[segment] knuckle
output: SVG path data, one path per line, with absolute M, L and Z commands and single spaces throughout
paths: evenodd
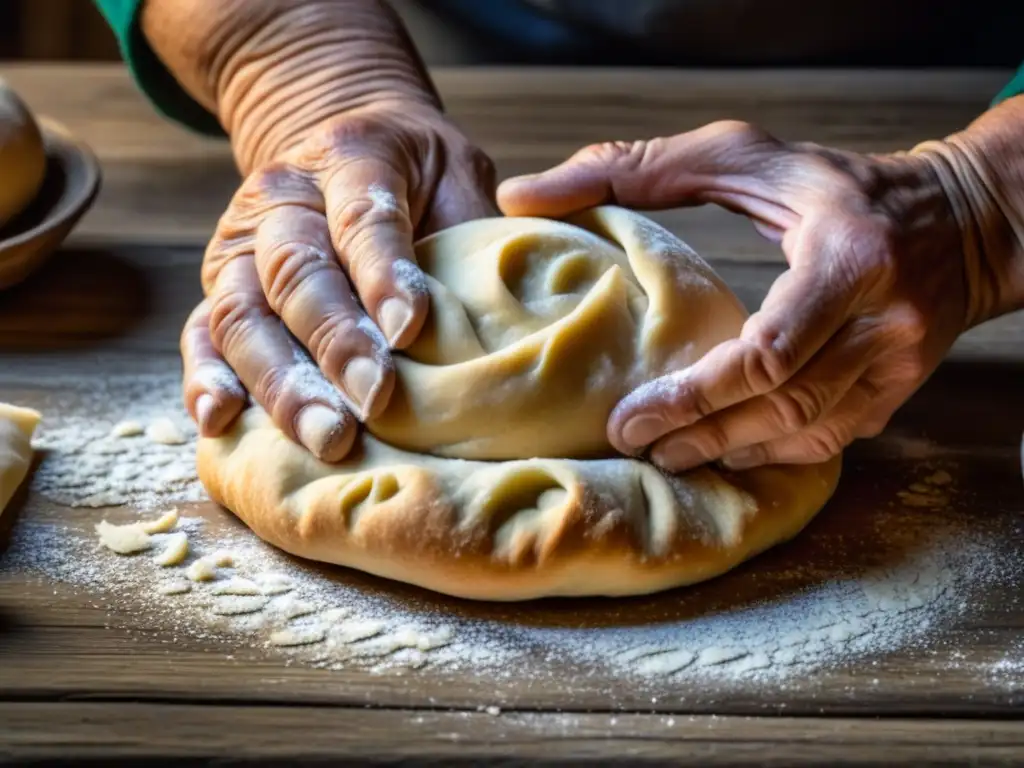
M 251 333 L 253 329 L 259 322 L 270 314 L 269 307 L 248 291 L 229 289 L 217 293 L 211 298 L 210 309 L 210 336 L 215 348 L 223 354 L 227 355 L 229 350 L 233 349 L 238 339 Z
M 890 314 L 889 323 L 894 340 L 900 347 L 915 348 L 920 348 L 927 339 L 930 329 L 930 322 L 925 313 L 915 306 L 907 304 L 894 309 Z M 916 355 L 909 360 L 909 366 L 917 369 L 915 376 L 923 373 L 924 362 L 920 356 Z
M 774 137 L 762 128 L 746 121 L 726 119 L 713 122 L 706 127 L 709 132 L 729 143 L 740 145 L 747 145 L 763 143 L 776 143 Z
M 341 315 L 332 313 L 326 315 L 314 327 L 306 344 L 313 357 L 320 365 L 321 369 L 340 372 L 345 362 L 355 354 L 359 344 L 359 340 L 362 335 L 360 325 L 356 318 L 348 314 Z
M 820 387 L 807 383 L 785 387 L 768 395 L 768 400 L 774 408 L 776 424 L 787 433 L 793 433 L 816 422 L 822 417 L 829 400 L 827 393 Z
M 852 437 L 847 429 L 839 425 L 833 424 L 820 424 L 807 431 L 806 435 L 807 457 L 813 460 L 826 460 L 839 454 L 852 441 Z
M 747 383 L 753 393 L 760 394 L 774 390 L 783 384 L 795 373 L 799 360 L 798 352 L 785 332 L 759 328 L 750 339 L 750 346 L 743 360 L 743 372 Z
M 333 267 L 328 255 L 314 246 L 292 241 L 284 241 L 271 244 L 259 258 L 261 280 L 268 303 L 280 315 L 292 299 L 301 293 L 302 289 L 317 275 Z

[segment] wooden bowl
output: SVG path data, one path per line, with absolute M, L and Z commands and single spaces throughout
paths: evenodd
M 56 250 L 94 201 L 100 186 L 101 174 L 98 161 L 90 149 L 74 138 L 66 128 L 52 120 L 41 118 L 39 122 L 47 158 L 46 174 L 41 188 L 28 208 L 0 230 L 0 290 L 19 283 L 35 270 Z

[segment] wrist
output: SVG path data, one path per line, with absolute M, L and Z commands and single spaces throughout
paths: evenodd
M 411 103 L 440 109 L 440 101 L 398 18 L 382 0 L 219 0 L 146 0 L 141 19 L 143 31 L 153 48 L 183 86 L 198 101 L 214 113 L 230 137 L 238 165 L 244 173 L 277 156 L 302 139 L 313 125 L 369 104 L 387 101 Z
M 911 154 L 926 161 L 940 182 L 955 216 L 959 230 L 968 290 L 967 328 L 1024 307 L 1024 154 L 1020 150 L 1024 135 L 1024 98 L 1017 97 L 988 112 L 965 129 L 942 140 L 926 142 L 912 149 Z

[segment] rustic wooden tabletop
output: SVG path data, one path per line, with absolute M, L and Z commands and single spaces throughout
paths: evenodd
M 109 492 L 124 466 L 145 456 L 97 451 L 113 420 L 177 409 L 177 335 L 196 299 L 202 247 L 238 180 L 226 145 L 187 133 L 155 116 L 120 67 L 7 67 L 0 71 L 38 112 L 63 122 L 98 152 L 106 178 L 97 204 L 59 254 L 32 280 L 0 297 L 0 399 L 41 408 L 45 417 L 36 476 L 1 521 L 6 549 L 0 557 L 0 760 L 10 764 L 91 762 L 113 766 L 148 759 L 166 764 L 607 763 L 714 765 L 984 765 L 1024 762 L 1024 574 L 1020 435 L 1024 420 L 1024 323 L 1009 317 L 966 334 L 947 362 L 878 439 L 857 444 L 847 454 L 840 491 L 804 535 L 709 585 L 628 601 L 566 601 L 499 607 L 451 601 L 349 573 L 310 568 L 281 557 L 273 567 L 291 569 L 310 600 L 335 600 L 386 623 L 428 621 L 455 628 L 449 646 L 404 664 L 391 647 L 333 658 L 313 649 L 267 649 L 259 622 L 209 618 L 191 595 L 163 596 L 149 558 L 123 558 L 96 549 L 92 528 L 101 518 L 120 521 L 177 506 L 200 546 L 226 541 L 245 559 L 270 558 L 225 511 L 189 496 L 189 467 L 150 497 L 108 508 L 85 492 Z M 868 151 L 897 150 L 960 128 L 983 110 L 1006 73 L 466 71 L 438 71 L 436 79 L 454 117 L 496 160 L 501 176 L 544 167 L 591 141 L 677 132 L 723 117 L 753 120 L 781 136 Z M 657 215 L 713 262 L 748 305 L 754 306 L 783 268 L 779 254 L 739 219 L 712 208 Z M 158 473 L 181 457 L 170 448 L 139 471 Z

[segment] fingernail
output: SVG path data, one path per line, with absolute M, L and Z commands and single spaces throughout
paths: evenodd
M 372 400 L 382 379 L 382 370 L 371 358 L 359 356 L 351 359 L 346 365 L 343 372 L 343 384 L 349 397 L 363 414 L 370 413 L 372 404 Z
M 631 418 L 622 427 L 622 436 L 625 442 L 633 446 L 639 447 L 647 445 L 668 431 L 668 424 L 661 418 L 651 414 L 642 414 Z
M 735 471 L 747 469 L 762 463 L 760 455 L 760 451 L 753 447 L 747 447 L 738 449 L 722 457 L 719 461 L 725 468 Z
M 215 404 L 214 398 L 209 393 L 204 393 L 198 397 L 195 403 L 195 411 L 197 424 L 201 434 L 207 435 Z
M 301 443 L 316 456 L 327 461 L 342 442 L 345 435 L 344 424 L 341 417 L 333 410 L 323 405 L 317 404 L 311 404 L 301 410 L 296 420 L 295 429 Z
M 390 344 L 394 345 L 411 321 L 413 313 L 410 307 L 400 299 L 391 297 L 384 300 L 378 307 L 378 324 Z
M 707 457 L 692 443 L 680 439 L 666 442 L 654 450 L 651 457 L 654 463 L 669 471 L 678 472 L 685 471 L 700 466 L 708 461 Z

